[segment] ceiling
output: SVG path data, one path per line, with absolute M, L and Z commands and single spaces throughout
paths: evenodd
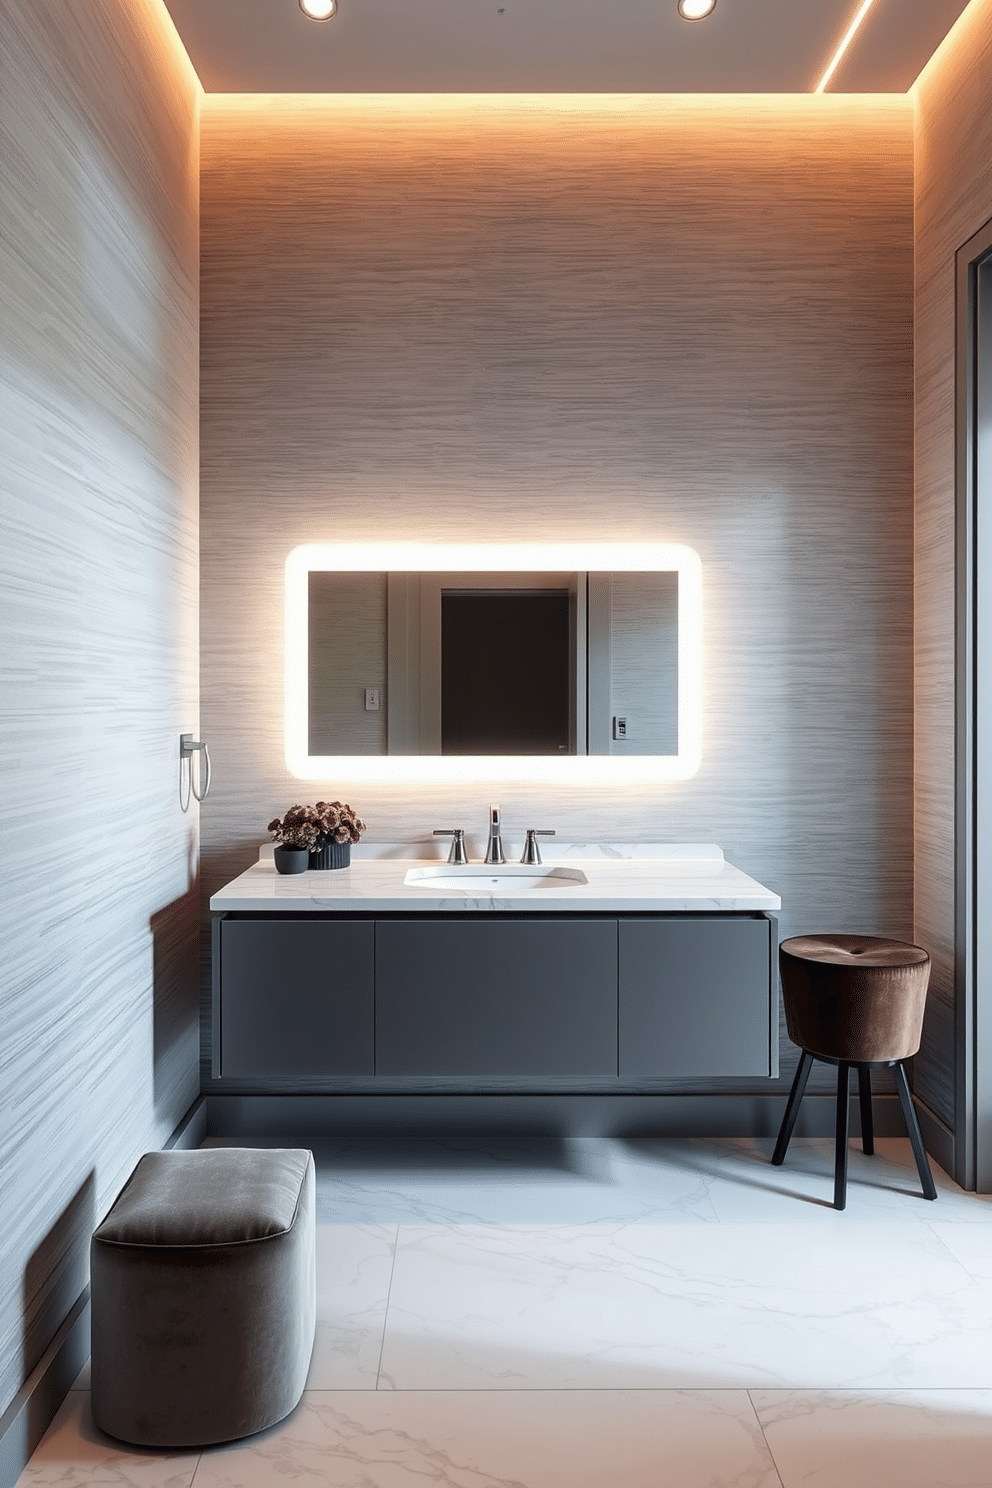
M 709 19 L 689 24 L 678 17 L 675 0 L 340 0 L 336 17 L 319 24 L 304 17 L 296 0 L 164 0 L 206 92 L 346 93 L 387 92 L 494 93 L 537 92 L 625 93 L 809 93 L 815 87 L 859 6 L 859 0 L 720 0 Z M 830 85 L 830 93 L 905 92 L 966 7 L 969 0 L 876 0 Z

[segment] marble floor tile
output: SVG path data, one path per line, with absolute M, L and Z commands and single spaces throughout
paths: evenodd
M 316 1147 L 318 1326 L 307 1396 L 288 1421 L 239 1445 L 192 1454 L 149 1453 L 115 1444 L 94 1430 L 85 1368 L 19 1483 L 169 1488 L 265 1488 L 293 1475 L 333 1488 L 401 1488 L 426 1481 L 454 1488 L 626 1488 L 731 1484 L 778 1488 L 992 1486 L 992 1198 L 964 1193 L 934 1164 L 939 1200 L 923 1201 L 908 1139 L 879 1139 L 873 1160 L 852 1145 L 848 1209 L 832 1209 L 833 1143 L 796 1138 L 783 1169 L 770 1167 L 773 1139 L 390 1139 L 346 1138 Z M 751 1391 L 780 1471 L 776 1473 L 746 1391 Z
M 426 1140 L 349 1136 L 315 1145 L 318 1221 L 334 1224 L 560 1224 L 645 1222 L 819 1222 L 832 1211 L 833 1140 L 793 1138 L 784 1167 L 771 1167 L 774 1138 L 584 1138 L 440 1137 Z M 863 1156 L 858 1139 L 851 1142 L 847 1222 L 945 1218 L 992 1224 L 992 1196 L 966 1193 L 930 1159 L 939 1195 L 937 1207 L 923 1199 L 908 1138 L 879 1138 L 874 1159 Z
M 967 1222 L 954 1220 L 943 1223 L 933 1222 L 930 1227 L 936 1236 L 976 1281 L 988 1288 L 992 1283 L 992 1224 L 987 1227 Z
M 408 1488 L 433 1483 L 452 1488 L 684 1488 L 780 1488 L 780 1483 L 746 1392 L 615 1392 L 348 1394 L 308 1392 L 295 1414 L 278 1428 L 230 1447 L 204 1451 L 194 1488 L 276 1488 L 280 1484 L 316 1483 L 325 1488 Z
M 794 1138 L 783 1168 L 770 1166 L 775 1139 L 623 1138 L 451 1138 L 419 1139 L 348 1137 L 315 1146 L 318 1221 L 337 1224 L 554 1224 L 814 1221 L 833 1213 L 833 1144 L 831 1140 Z M 922 1197 L 908 1139 L 878 1139 L 875 1158 L 865 1158 L 856 1139 L 850 1148 L 848 1222 L 931 1218 L 934 1207 Z M 965 1193 L 933 1163 L 942 1215 L 992 1223 L 992 1198 Z
M 992 1387 L 992 1288 L 981 1288 L 926 1225 L 833 1227 L 821 1232 L 809 1225 L 620 1226 L 616 1227 L 400 1229 L 380 1373 L 380 1388 L 398 1389 L 840 1387 L 847 1385 Z
M 714 1222 L 717 1217 L 708 1194 L 709 1174 L 684 1162 L 633 1170 L 623 1143 L 601 1138 L 528 1140 L 494 1139 L 487 1142 L 453 1138 L 430 1141 L 353 1140 L 317 1150 L 318 1220 L 381 1224 L 587 1224 L 629 1222 L 644 1218 L 654 1222 Z
M 932 1219 L 935 1205 L 924 1199 L 908 1139 L 879 1141 L 873 1158 L 864 1155 L 857 1140 L 849 1147 L 848 1208 L 841 1214 L 833 1208 L 835 1147 L 832 1139 L 793 1139 L 782 1167 L 771 1166 L 774 1138 L 757 1139 L 665 1140 L 646 1139 L 629 1144 L 630 1182 L 644 1190 L 648 1185 L 646 1169 L 657 1168 L 656 1183 L 676 1164 L 700 1176 L 719 1221 L 731 1223 L 824 1223 L 836 1216 L 842 1224 Z M 935 1169 L 935 1178 L 957 1188 Z
M 929 1163 L 939 1197 L 933 1202 L 916 1203 L 921 1191 L 915 1161 L 908 1138 L 878 1138 L 875 1143 L 877 1155 L 893 1168 L 902 1172 L 902 1186 L 913 1201 L 912 1208 L 916 1214 L 922 1213 L 927 1222 L 947 1218 L 992 1225 L 992 1195 L 981 1195 L 962 1189 L 931 1155 Z M 862 1160 L 870 1163 L 872 1159 Z
M 380 1359 L 396 1236 L 396 1226 L 318 1225 L 316 1232 L 317 1320 L 315 1343 L 308 1379 L 308 1389 L 375 1389 Z
M 851 1391 L 817 1392 L 752 1391 L 751 1395 L 784 1488 L 983 1488 L 992 1482 L 992 1390 L 959 1391 L 938 1389 L 927 1391 L 877 1392 L 869 1395 Z
M 91 1416 L 88 1391 L 73 1389 L 69 1394 L 17 1482 L 16 1488 L 46 1488 L 49 1484 L 63 1488 L 191 1488 L 200 1453 L 145 1450 L 116 1442 L 97 1430 Z

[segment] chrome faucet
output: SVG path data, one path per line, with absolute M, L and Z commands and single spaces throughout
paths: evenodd
M 447 862 L 454 864 L 464 865 L 468 863 L 465 841 L 465 834 L 463 829 L 435 829 L 433 835 L 441 837 L 451 837 L 452 841 Z
M 506 861 L 501 840 L 500 823 L 500 808 L 498 804 L 490 806 L 490 822 L 488 844 L 484 863 L 502 865 Z
M 525 847 L 520 862 L 526 865 L 541 865 L 542 859 L 539 846 L 536 839 L 540 837 L 548 837 L 556 835 L 555 830 L 535 829 L 527 829 Z

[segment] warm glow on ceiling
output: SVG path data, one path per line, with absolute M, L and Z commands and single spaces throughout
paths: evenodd
M 874 2 L 874 0 L 863 0 L 843 37 L 836 51 L 815 90 L 816 93 L 823 93 Z

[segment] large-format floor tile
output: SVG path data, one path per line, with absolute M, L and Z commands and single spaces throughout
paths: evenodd
M 782 1169 L 770 1167 L 773 1139 L 522 1138 L 403 1140 L 349 1137 L 316 1146 L 318 1326 L 307 1397 L 288 1421 L 243 1443 L 203 1453 L 192 1488 L 250 1488 L 296 1477 L 334 1488 L 398 1488 L 432 1481 L 455 1488 L 587 1488 L 712 1484 L 870 1488 L 992 1484 L 987 1426 L 992 1380 L 992 1199 L 965 1193 L 934 1165 L 938 1202 L 923 1201 L 908 1140 L 881 1139 L 871 1160 L 852 1142 L 848 1209 L 832 1210 L 833 1142 L 797 1138 Z M 102 1437 L 89 1419 L 88 1370 L 84 1370 L 22 1480 L 22 1488 L 42 1484 L 188 1488 L 200 1454 L 140 1452 Z M 745 1389 L 753 1391 L 782 1471 L 776 1473 Z
M 933 1156 L 929 1156 L 929 1164 L 939 1196 L 935 1202 L 915 1203 L 921 1192 L 916 1165 L 908 1138 L 882 1138 L 875 1140 L 876 1151 L 883 1161 L 902 1174 L 902 1187 L 912 1202 L 913 1213 L 922 1212 L 927 1221 L 950 1218 L 992 1225 L 992 1195 L 980 1195 L 962 1189 L 940 1165 Z M 869 1165 L 873 1159 L 862 1159 Z
M 982 1488 L 992 1482 L 992 1391 L 937 1390 L 927 1391 L 881 1392 L 868 1395 L 848 1391 L 803 1393 L 754 1390 L 751 1395 L 785 1488 Z
M 774 1139 L 441 1137 L 426 1140 L 351 1136 L 316 1144 L 318 1221 L 334 1224 L 377 1225 L 699 1223 L 823 1222 L 833 1214 L 833 1142 L 826 1139 L 793 1139 L 784 1168 L 771 1167 Z M 856 1139 L 850 1147 L 850 1190 L 846 1223 L 931 1218 L 935 1206 L 923 1200 L 908 1139 L 879 1139 L 876 1158 L 864 1158 Z M 992 1223 L 992 1200 L 964 1193 L 934 1164 L 941 1216 Z
M 717 1219 L 730 1223 L 826 1223 L 836 1218 L 842 1224 L 925 1221 L 933 1217 L 935 1204 L 924 1199 L 908 1139 L 879 1140 L 874 1157 L 864 1156 L 858 1138 L 850 1142 L 847 1209 L 841 1215 L 833 1207 L 835 1148 L 833 1139 L 792 1139 L 783 1166 L 771 1166 L 774 1138 L 713 1140 L 687 1139 L 680 1143 L 667 1139 L 630 1144 L 642 1170 L 654 1162 L 662 1172 L 679 1161 L 704 1179 Z M 630 1181 L 645 1185 L 645 1178 L 632 1173 Z M 955 1187 L 935 1168 L 935 1178 Z
M 88 1391 L 73 1389 L 69 1394 L 17 1483 L 17 1488 L 40 1488 L 44 1485 L 57 1485 L 61 1488 L 142 1488 L 190 1488 L 199 1457 L 199 1452 L 146 1451 L 115 1442 L 98 1431 L 92 1422 Z
M 982 1226 L 972 1223 L 951 1220 L 947 1222 L 935 1222 L 929 1227 L 971 1276 L 985 1287 L 992 1286 L 992 1225 Z
M 280 1484 L 314 1483 L 324 1488 L 412 1488 L 435 1483 L 447 1488 L 720 1488 L 779 1488 L 779 1481 L 746 1393 L 734 1392 L 479 1393 L 348 1394 L 309 1392 L 289 1421 L 267 1433 L 227 1448 L 204 1451 L 194 1488 L 276 1488 Z
M 654 1222 L 715 1221 L 716 1215 L 708 1195 L 709 1175 L 685 1161 L 632 1167 L 625 1143 L 599 1138 L 499 1139 L 486 1140 L 450 1138 L 430 1141 L 353 1139 L 317 1149 L 318 1218 L 329 1222 L 423 1224 L 588 1224 L 630 1222 L 644 1218 Z
M 395 1226 L 317 1225 L 316 1240 L 317 1300 L 317 1329 L 307 1387 L 313 1389 L 367 1389 L 375 1387 L 381 1351 L 396 1234 Z
M 620 1227 L 401 1229 L 396 1253 L 379 1388 L 412 1389 L 535 1388 L 708 1388 L 766 1386 L 992 1386 L 992 1289 L 978 1285 L 925 1225 L 832 1227 L 730 1225 L 658 1226 L 637 1224 Z

